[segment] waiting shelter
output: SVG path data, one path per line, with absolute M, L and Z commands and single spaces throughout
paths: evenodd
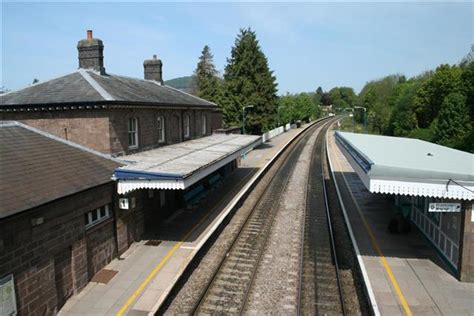
M 434 246 L 462 281 L 474 282 L 474 214 L 473 210 L 474 192 L 474 155 L 469 153 L 416 139 L 351 133 L 336 131 L 336 142 L 339 147 L 369 192 L 393 195 L 396 204 L 407 218 L 413 223 Z

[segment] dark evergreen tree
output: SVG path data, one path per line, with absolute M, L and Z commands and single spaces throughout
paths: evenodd
M 193 84 L 195 91 L 196 95 L 202 98 L 215 103 L 220 104 L 222 97 L 222 93 L 220 85 L 220 80 L 218 77 L 218 73 L 213 62 L 213 56 L 208 45 L 205 45 L 194 73 L 194 80 Z
M 236 39 L 231 51 L 231 56 L 227 60 L 227 64 L 225 68 L 224 79 L 225 100 L 223 103 L 223 114 L 226 125 L 242 125 L 242 109 L 244 106 L 253 105 L 253 109 L 248 109 L 246 113 L 246 131 L 253 134 L 259 134 L 273 127 L 276 123 L 277 111 L 277 88 L 276 79 L 268 65 L 268 61 L 261 48 L 257 39 L 255 32 L 249 29 L 241 29 Z

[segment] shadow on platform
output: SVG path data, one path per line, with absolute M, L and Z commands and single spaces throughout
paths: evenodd
M 169 217 L 160 223 L 152 230 L 147 231 L 143 240 L 178 241 L 183 241 L 183 238 L 187 235 L 185 242 L 192 242 L 197 240 L 219 215 L 235 196 L 245 185 L 257 171 L 259 168 L 249 168 L 243 167 L 237 169 L 222 182 L 221 186 L 207 193 L 205 197 L 197 205 L 190 209 L 184 209 L 178 210 Z
M 435 248 L 419 230 L 415 224 L 410 221 L 411 231 L 407 233 L 393 234 L 389 232 L 388 225 L 391 219 L 396 215 L 397 208 L 394 204 L 393 195 L 370 193 L 364 186 L 356 173 L 352 172 L 334 172 L 336 177 L 354 233 L 357 237 L 361 255 L 379 257 L 379 254 L 374 250 L 365 227 L 345 185 L 343 178 L 344 176 L 351 188 L 352 193 L 372 232 L 384 256 L 393 258 L 429 260 L 451 275 L 455 276 L 453 269 L 443 260 Z

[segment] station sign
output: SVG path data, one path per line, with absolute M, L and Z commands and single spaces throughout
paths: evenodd
M 460 212 L 461 210 L 461 203 L 429 203 L 429 209 L 428 207 L 429 212 Z

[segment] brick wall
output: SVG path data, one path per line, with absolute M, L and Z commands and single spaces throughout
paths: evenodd
M 472 220 L 473 205 L 472 201 L 470 202 L 464 202 L 463 209 L 465 210 L 463 213 L 463 221 L 464 219 L 463 228 L 462 243 L 461 247 L 460 260 L 461 264 L 460 269 L 460 280 L 464 282 L 470 282 L 474 283 L 474 223 Z
M 93 149 L 105 153 L 111 153 L 110 148 L 109 123 L 108 114 L 107 110 L 68 110 L 66 111 L 53 111 L 49 112 L 45 111 L 35 112 L 4 112 L 0 113 L 0 120 L 15 120 L 38 129 Z
M 0 221 L 0 239 L 3 246 L 0 264 L 0 278 L 10 274 L 14 274 L 17 305 L 20 315 L 41 315 L 55 313 L 69 297 L 82 289 L 97 271 L 110 261 L 115 254 L 114 222 L 112 218 L 101 223 L 101 227 L 86 230 L 84 214 L 106 204 L 112 203 L 114 186 L 112 182 L 104 185 L 81 192 L 16 215 Z M 32 226 L 32 219 L 43 217 L 44 223 L 36 226 Z
M 145 190 L 137 190 L 125 196 L 119 196 L 115 199 L 116 219 L 116 229 L 118 253 L 119 255 L 126 251 L 131 244 L 142 239 L 145 230 L 144 213 L 144 209 L 145 205 L 144 200 Z M 135 198 L 136 203 L 135 207 L 128 210 L 120 210 L 118 204 L 119 199 L 124 197 L 126 197 L 130 199 Z

